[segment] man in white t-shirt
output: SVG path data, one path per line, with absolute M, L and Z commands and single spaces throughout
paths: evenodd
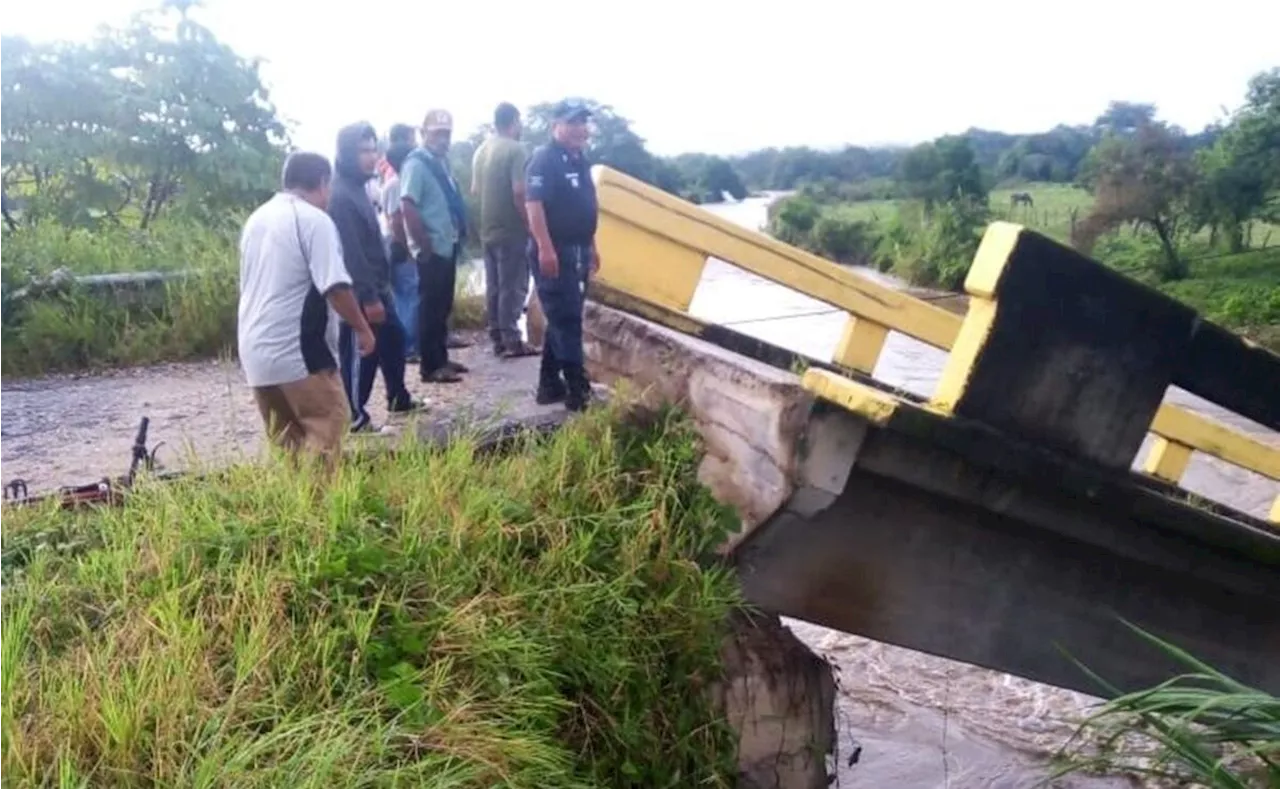
M 332 172 L 328 159 L 313 153 L 292 153 L 285 162 L 282 191 L 258 208 L 245 223 L 240 242 L 240 292 L 238 318 L 239 359 L 272 441 L 290 452 L 304 449 L 320 456 L 330 468 L 337 459 L 350 417 L 338 366 L 338 327 L 334 312 L 353 327 L 359 352 L 366 356 L 374 351 L 375 339 L 352 291 L 352 281 L 345 267 L 337 229 L 326 212 Z

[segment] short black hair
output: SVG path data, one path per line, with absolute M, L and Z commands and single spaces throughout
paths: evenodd
M 299 189 L 305 191 L 315 191 L 331 178 L 332 170 L 330 163 L 324 156 L 311 152 L 293 152 L 287 157 L 283 169 L 282 179 L 284 190 Z
M 499 130 L 510 128 L 518 119 L 520 115 L 519 110 L 512 104 L 508 102 L 502 102 L 496 108 L 494 114 L 494 127 Z
M 385 155 L 385 159 L 394 172 L 398 174 L 404 162 L 413 149 L 413 144 L 404 141 L 392 144 L 388 149 Z
M 389 144 L 393 146 L 400 142 L 414 144 L 416 132 L 410 124 L 397 123 L 392 126 L 389 132 L 388 139 Z

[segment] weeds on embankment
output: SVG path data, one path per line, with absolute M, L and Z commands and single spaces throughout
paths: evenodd
M 441 449 L 412 445 L 399 454 L 350 462 L 319 493 L 312 477 L 281 464 L 235 469 L 214 481 L 143 484 L 121 509 L 71 516 L 50 511 L 6 513 L 4 520 L 3 772 L 12 786 L 306 786 L 543 787 L 726 785 L 733 776 L 734 739 L 708 700 L 726 617 L 738 602 L 729 571 L 696 562 L 718 544 L 735 519 L 694 480 L 698 451 L 691 426 L 668 412 L 638 424 L 598 412 L 502 455 L 482 454 L 466 441 Z
M 104 227 L 92 231 L 43 225 L 6 234 L 3 248 L 4 328 L 0 339 L 0 369 L 6 375 L 26 376 L 214 357 L 235 351 L 238 287 L 237 221 L 215 228 L 188 221 L 173 221 L 142 231 L 124 227 Z M 136 272 L 193 272 L 145 290 L 93 291 L 63 284 L 23 299 L 14 299 L 12 294 L 47 277 L 59 269 L 71 275 Z M 452 321 L 455 330 L 484 327 L 484 300 L 459 288 Z
M 1112 698 L 1085 722 L 1061 754 L 1062 766 L 1052 778 L 1080 771 L 1107 773 L 1123 772 L 1184 785 L 1203 786 L 1212 789 L 1248 789 L 1280 786 L 1280 698 L 1240 683 L 1175 646 L 1132 625 L 1128 625 L 1139 637 L 1183 667 L 1186 672 L 1154 687 L 1123 695 L 1098 675 L 1081 666 Z

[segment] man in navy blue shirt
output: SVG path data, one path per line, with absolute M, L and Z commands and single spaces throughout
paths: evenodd
M 536 288 L 547 322 L 536 400 L 540 405 L 563 401 L 570 411 L 585 410 L 592 390 L 585 371 L 582 327 L 585 292 L 589 276 L 599 269 L 600 259 L 595 242 L 598 204 L 585 149 L 588 141 L 591 110 L 580 100 L 568 99 L 557 104 L 553 111 L 552 141 L 534 151 L 526 172 L 526 209 L 531 237 L 530 252 Z

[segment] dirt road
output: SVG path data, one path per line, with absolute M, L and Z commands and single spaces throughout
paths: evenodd
M 262 428 L 251 394 L 235 361 L 223 360 L 134 368 L 90 375 L 57 376 L 4 383 L 0 403 L 0 475 L 5 483 L 18 477 L 26 480 L 31 492 L 87 482 L 126 471 L 136 427 L 143 416 L 150 417 L 150 443 L 164 442 L 157 457 L 165 469 L 188 468 L 193 464 L 222 465 L 231 460 L 254 457 L 262 448 Z M 503 360 L 495 358 L 478 336 L 474 347 L 453 351 L 453 358 L 472 368 L 463 384 L 433 385 L 418 383 L 413 367 L 407 376 L 412 392 L 427 399 L 431 407 L 420 419 L 431 420 L 470 409 L 479 414 L 498 412 L 519 417 L 555 409 L 537 407 L 531 399 L 537 376 L 538 358 Z M 410 426 L 405 418 L 387 418 L 380 378 L 369 406 L 375 420 L 402 431 Z

